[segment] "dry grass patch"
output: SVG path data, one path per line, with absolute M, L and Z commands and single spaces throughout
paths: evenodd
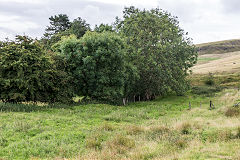
M 131 151 L 129 150 L 135 147 L 135 145 L 136 145 L 134 140 L 130 138 L 126 137 L 128 136 L 123 135 L 119 134 L 121 135 L 116 135 L 112 140 L 107 142 L 107 148 L 108 148 L 114 152 L 116 152 L 116 154 L 124 154 L 129 151 Z
M 104 131 L 111 131 L 115 130 L 115 127 L 112 125 L 106 122 L 102 124 L 99 128 L 99 130 Z
M 164 139 L 168 137 L 171 131 L 170 128 L 169 128 L 165 126 L 158 125 L 156 126 L 152 126 L 147 130 L 147 134 L 146 135 L 148 139 L 156 140 L 157 139 Z
M 97 133 L 93 135 L 90 135 L 90 136 L 86 138 L 86 147 L 92 149 L 101 150 L 102 148 L 102 143 L 104 140 L 103 135 L 102 135 L 98 133 Z
M 225 114 L 227 117 L 234 117 L 239 116 L 240 112 L 240 109 L 238 108 L 229 107 L 226 111 Z
M 151 126 L 149 130 L 151 132 L 157 134 L 161 134 L 170 132 L 170 128 L 169 128 L 165 126 L 158 125 L 156 126 Z
M 236 102 L 239 98 L 240 92 L 236 89 L 228 89 L 223 91 L 225 92 L 222 94 L 218 100 L 225 104 L 227 106 L 233 105 L 235 101 Z
M 197 65 L 192 68 L 194 74 L 208 74 L 209 72 L 214 73 L 233 73 L 238 71 L 240 66 L 240 63 L 238 63 L 237 59 L 240 59 L 240 52 L 236 52 L 238 53 L 227 57 L 226 57 L 216 60 L 210 61 L 209 63 L 201 64 Z
M 183 149 L 187 147 L 188 145 L 188 141 L 186 139 L 180 138 L 181 139 L 177 139 L 173 144 L 174 145 L 179 149 Z
M 129 159 L 136 160 L 140 160 L 153 159 L 158 155 L 156 151 L 157 147 L 158 144 L 154 142 L 147 142 L 143 144 L 144 145 L 139 146 L 130 153 L 129 155 L 131 158 Z
M 144 132 L 145 131 L 143 127 L 134 125 L 129 125 L 125 127 L 125 129 L 127 133 L 127 134 L 132 135 L 136 135 Z
M 188 122 L 184 122 L 182 123 L 178 126 L 177 127 L 178 130 L 183 134 L 190 134 L 192 131 L 192 125 Z

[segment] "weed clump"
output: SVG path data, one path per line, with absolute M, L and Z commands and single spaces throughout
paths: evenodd
M 179 149 L 183 149 L 187 147 L 187 140 L 183 139 L 179 139 L 175 141 L 174 145 Z
M 202 142 L 207 142 L 207 141 L 212 143 L 221 142 L 225 141 L 226 142 L 230 140 L 235 138 L 235 136 L 232 132 L 231 130 L 211 130 L 207 131 L 203 131 L 201 134 L 201 138 Z
M 227 109 L 225 113 L 226 116 L 229 117 L 234 117 L 239 115 L 240 113 L 240 112 L 239 108 L 237 108 L 231 107 Z
M 107 131 L 113 131 L 115 129 L 114 126 L 108 123 L 103 123 L 103 125 L 99 127 L 100 130 Z
M 190 123 L 186 122 L 184 123 L 180 126 L 180 130 L 182 134 L 190 134 L 192 129 L 192 127 Z
M 164 126 L 155 126 L 151 127 L 148 131 L 148 138 L 151 139 L 158 139 L 156 138 L 161 139 L 165 138 L 169 135 L 167 134 L 170 133 L 170 129 L 168 127 Z
M 145 131 L 144 130 L 142 127 L 134 125 L 130 125 L 126 127 L 127 134 L 134 135 L 136 135 Z
M 237 128 L 236 138 L 240 139 L 240 127 Z
M 102 148 L 102 143 L 104 140 L 103 136 L 99 134 L 91 136 L 86 139 L 86 147 L 89 148 L 95 149 L 97 150 L 101 150 Z
M 219 133 L 218 137 L 219 141 L 228 141 L 232 139 L 234 139 L 234 135 L 232 134 L 231 130 L 226 130 L 219 132 Z
M 115 151 L 119 154 L 123 154 L 127 152 L 130 148 L 131 149 L 135 147 L 135 142 L 134 140 L 127 137 L 123 135 L 118 135 L 116 136 L 112 139 L 113 140 L 108 142 L 108 146 L 111 150 Z
M 211 86 L 215 85 L 215 83 L 214 78 L 212 73 L 209 73 L 209 75 L 205 81 L 204 82 L 206 85 Z
M 171 130 L 167 127 L 163 126 L 157 126 L 153 127 L 150 129 L 153 133 L 160 134 L 165 133 L 170 131 Z

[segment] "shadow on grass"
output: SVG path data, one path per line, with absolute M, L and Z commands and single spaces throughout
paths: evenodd
M 0 102 L 0 112 L 31 112 L 46 111 L 50 109 L 73 109 L 74 104 L 54 104 L 42 105 L 42 106 L 35 104 L 29 104 L 13 103 L 4 103 Z

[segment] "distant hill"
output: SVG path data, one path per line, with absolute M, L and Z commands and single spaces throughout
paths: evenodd
M 207 43 L 197 44 L 196 46 L 198 47 L 198 51 L 199 55 L 208 54 L 220 54 L 230 52 L 240 51 L 240 39 L 232 39 L 234 40 L 229 40 L 213 42 Z

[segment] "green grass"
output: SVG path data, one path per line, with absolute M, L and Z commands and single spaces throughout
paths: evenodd
M 198 62 L 207 62 L 219 59 L 220 58 L 214 57 L 200 57 L 199 59 L 198 57 Z
M 232 122 L 239 123 L 238 117 L 231 117 L 225 116 L 225 112 L 226 106 L 230 106 L 228 97 L 227 101 L 221 97 L 228 93 L 232 93 L 232 97 L 237 94 L 237 90 L 225 90 L 212 97 L 204 97 L 200 95 L 191 95 L 190 93 L 186 96 L 171 96 L 164 98 L 159 98 L 154 101 L 133 103 L 126 106 L 116 106 L 101 104 L 92 104 L 75 106 L 59 105 L 43 106 L 16 104 L 0 104 L 0 158 L 5 159 L 59 159 L 63 158 L 70 159 L 154 159 L 201 159 L 225 157 L 230 157 L 234 158 L 238 157 L 237 152 L 229 151 L 229 147 L 236 151 L 240 150 L 240 145 L 238 124 L 231 126 L 224 124 Z M 209 110 L 209 100 L 212 99 L 217 109 L 213 110 Z M 189 100 L 193 109 L 188 110 Z M 230 103 L 234 103 L 236 99 L 232 98 Z M 212 152 L 205 152 L 205 150 L 215 150 Z M 219 148 L 215 149 L 216 145 Z M 234 149 L 233 145 L 236 145 Z

